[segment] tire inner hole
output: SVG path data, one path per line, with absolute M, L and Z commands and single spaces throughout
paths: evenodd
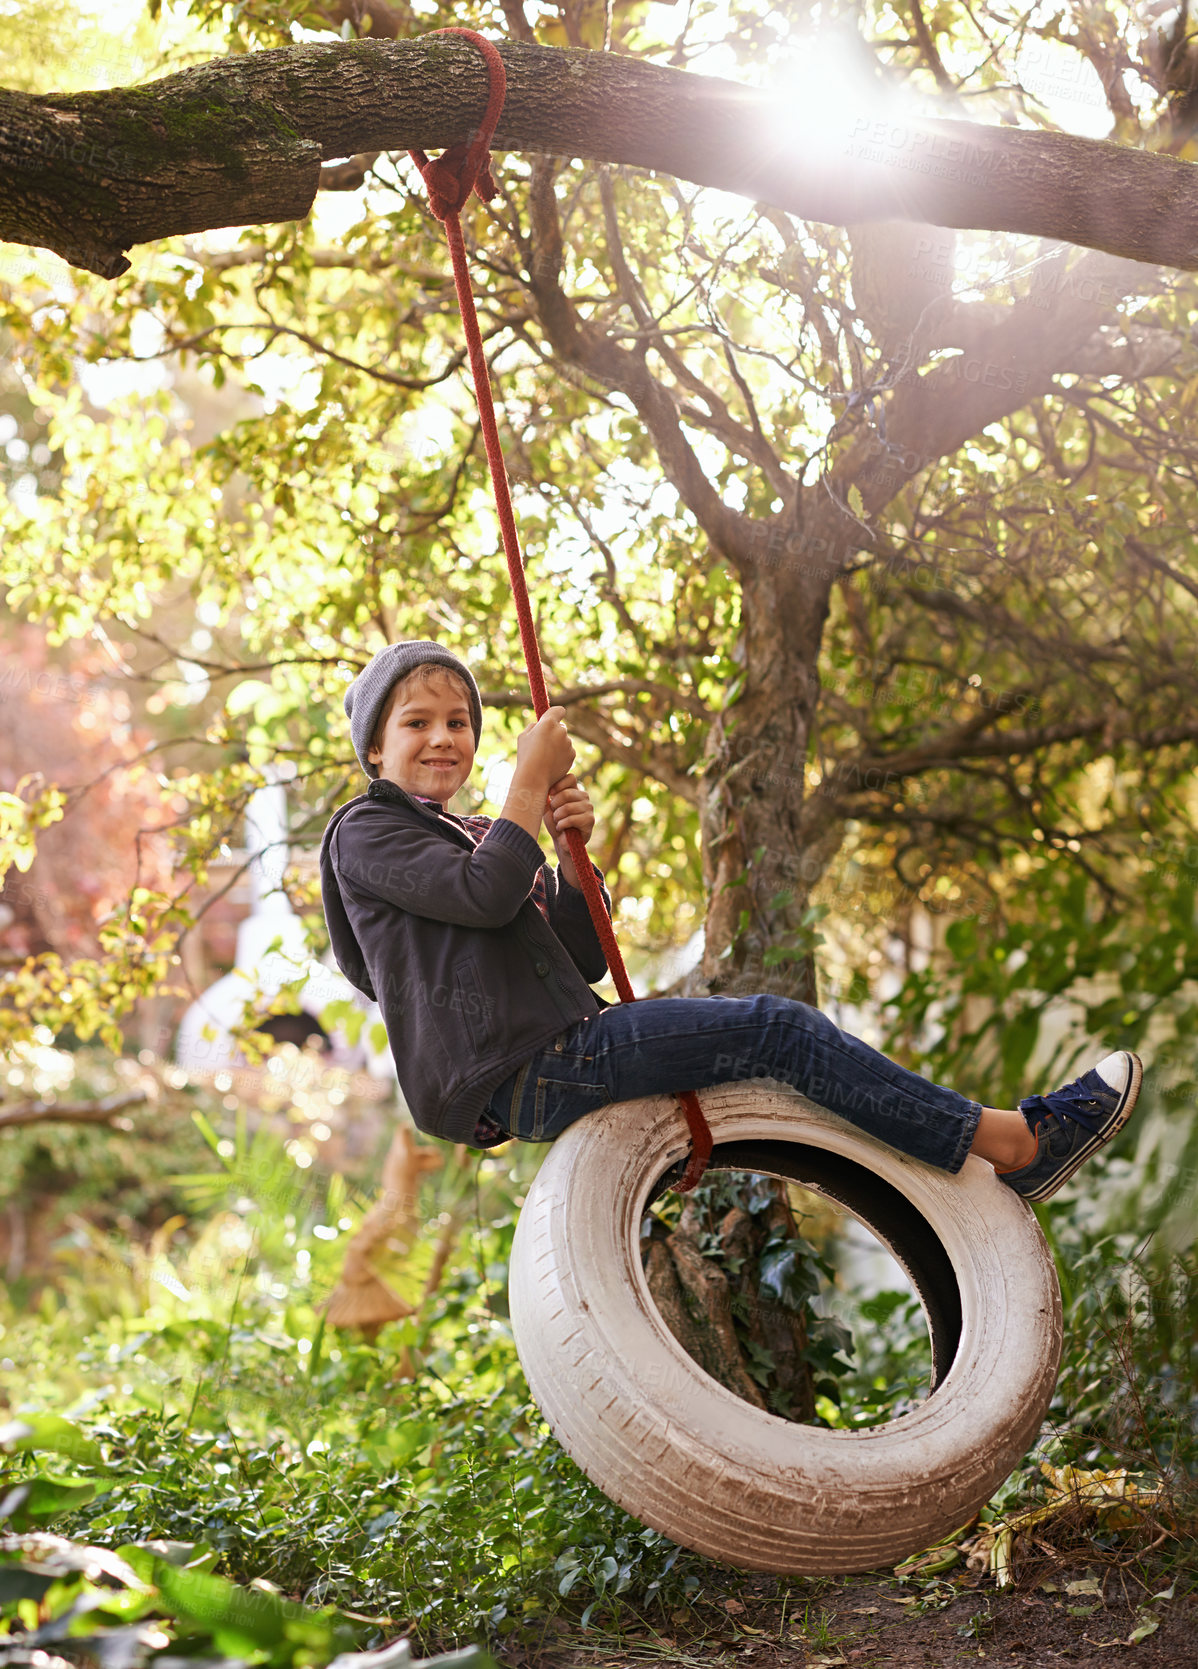
M 683 1166 L 672 1167 L 655 1183 L 641 1227 L 641 1257 L 651 1296 L 664 1323 L 700 1368 L 741 1398 L 793 1422 L 860 1430 L 893 1420 L 934 1392 L 948 1374 L 961 1340 L 960 1289 L 948 1255 L 930 1222 L 899 1191 L 864 1165 L 814 1146 L 773 1141 L 722 1143 L 715 1148 L 706 1180 L 691 1197 L 666 1193 Z

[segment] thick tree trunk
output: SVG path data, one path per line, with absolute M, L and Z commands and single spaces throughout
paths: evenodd
M 614 55 L 507 42 L 502 49 L 509 80 L 495 149 L 580 157 L 655 170 L 771 203 L 804 219 L 841 224 L 891 218 L 1046 236 L 1188 270 L 1198 265 L 1198 175 L 1188 162 L 1073 136 L 947 121 L 915 124 L 864 116 L 848 122 L 840 138 L 795 127 L 793 102 L 735 84 Z M 485 102 L 485 73 L 477 52 L 460 38 L 431 35 L 408 42 L 369 40 L 298 46 L 221 59 L 144 86 L 67 96 L 0 92 L 0 239 L 48 248 L 80 267 L 111 277 L 127 270 L 129 246 L 178 233 L 303 218 L 318 187 L 321 160 L 452 143 L 470 132 Z
M 781 542 L 763 539 L 742 579 L 742 637 L 744 691 L 719 715 L 708 734 L 701 825 L 709 902 L 701 976 L 706 991 L 734 996 L 765 990 L 815 1003 L 813 961 L 797 936 L 810 891 L 831 856 L 811 849 L 803 825 L 807 759 L 818 691 L 817 665 L 829 587 L 794 562 Z M 765 953 L 772 949 L 776 958 L 766 966 Z
M 700 813 L 708 897 L 704 955 L 684 992 L 741 995 L 765 990 L 816 1005 L 815 963 L 802 922 L 812 891 L 843 841 L 844 821 L 817 769 L 813 750 L 818 710 L 820 649 L 832 585 L 847 557 L 873 539 L 821 486 L 796 491 L 792 510 L 767 522 L 744 525 L 735 553 L 741 585 L 742 633 L 738 647 L 744 690 L 710 727 Z
M 711 1377 L 744 1400 L 764 1410 L 765 1399 L 749 1374 L 738 1343 L 732 1316 L 732 1294 L 726 1276 L 716 1263 L 705 1258 L 699 1250 L 696 1224 L 684 1214 L 684 1219 L 668 1238 L 651 1240 L 645 1259 L 646 1280 L 652 1297 L 668 1328 L 690 1357 Z
M 812 1420 L 815 1410 L 814 1376 L 807 1357 L 808 1335 L 805 1313 L 761 1298 L 761 1256 L 772 1239 L 797 1237 L 798 1230 L 782 1183 L 770 1184 L 771 1198 L 765 1211 L 726 1207 L 733 1193 L 727 1178 L 715 1174 L 705 1184 L 703 1205 L 689 1198 L 676 1228 L 669 1233 L 655 1220 L 644 1259 L 647 1284 L 658 1309 L 674 1337 L 705 1372 L 743 1400 L 799 1422 Z M 763 1351 L 773 1364 L 766 1391 L 751 1375 L 753 1346 L 760 1364 Z M 700 1250 L 705 1221 L 715 1230 L 717 1245 L 714 1258 Z

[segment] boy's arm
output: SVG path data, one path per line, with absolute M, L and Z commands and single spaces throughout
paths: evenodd
M 506 817 L 496 820 L 473 852 L 447 841 L 436 829 L 388 814 L 382 807 L 367 807 L 341 822 L 331 844 L 332 863 L 337 877 L 362 897 L 381 899 L 418 915 L 465 927 L 496 928 L 511 922 L 526 899 L 545 855 L 529 831 Z
M 537 840 L 552 779 L 545 761 L 545 750 L 527 752 L 520 738 L 517 761 L 502 813 L 472 853 L 451 845 L 430 828 L 384 816 L 360 814 L 340 826 L 331 852 L 337 873 L 359 891 L 428 918 L 466 927 L 494 928 L 508 925 L 525 901 L 545 857 Z M 560 725 L 561 708 L 550 708 L 538 726 Z

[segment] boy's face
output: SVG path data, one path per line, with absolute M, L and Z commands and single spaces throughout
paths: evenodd
M 381 747 L 371 746 L 367 758 L 379 767 L 379 775 L 395 783 L 408 792 L 446 802 L 467 781 L 474 761 L 475 745 L 470 710 L 460 689 L 447 678 L 440 677 L 428 683 L 411 683 L 399 696 L 384 727 Z

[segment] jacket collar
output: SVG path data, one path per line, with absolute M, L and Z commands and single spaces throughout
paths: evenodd
M 366 792 L 366 799 L 380 800 L 392 803 L 413 804 L 440 814 L 444 812 L 444 807 L 441 802 L 424 797 L 410 794 L 389 779 L 375 778 L 369 782 Z

